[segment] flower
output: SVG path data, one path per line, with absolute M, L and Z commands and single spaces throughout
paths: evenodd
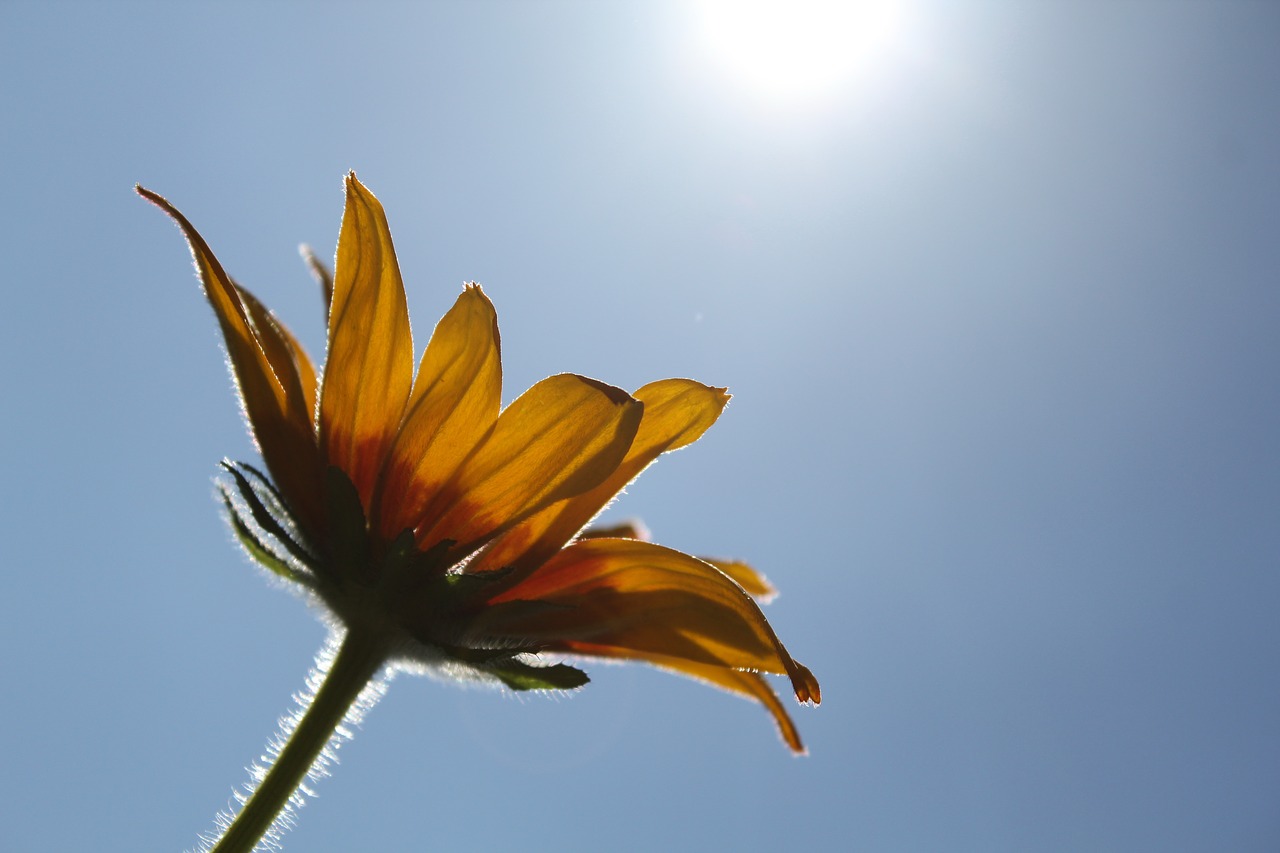
M 405 293 L 385 215 L 377 199 L 351 174 L 346 179 L 346 200 L 333 277 L 313 262 L 330 291 L 327 361 L 322 376 L 289 330 L 250 293 L 229 277 L 192 224 L 165 199 L 139 186 L 138 192 L 167 212 L 186 234 L 204 290 L 219 321 L 247 420 L 269 473 L 243 463 L 223 463 L 231 476 L 222 493 L 235 534 L 257 560 L 316 598 L 350 634 L 372 639 L 375 663 L 404 662 L 504 683 L 514 689 L 571 689 L 586 682 L 586 675 L 566 663 L 546 664 L 541 655 L 635 659 L 711 683 L 764 704 L 793 751 L 803 751 L 795 726 L 761 673 L 785 674 L 800 702 L 819 702 L 819 683 L 782 646 L 752 597 L 768 598 L 772 590 L 762 576 L 741 563 L 699 559 L 646 541 L 638 528 L 583 529 L 623 487 L 661 454 L 691 444 L 715 421 L 729 399 L 725 391 L 682 378 L 654 382 L 632 393 L 571 373 L 543 379 L 502 410 L 499 337 L 494 308 L 478 284 L 468 284 L 436 328 L 415 372 Z

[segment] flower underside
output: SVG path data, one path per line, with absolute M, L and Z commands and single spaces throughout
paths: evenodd
M 786 652 L 757 605 L 773 595 L 762 575 L 740 562 L 700 559 L 647 541 L 640 527 L 590 528 L 589 523 L 626 485 L 661 454 L 690 445 L 716 421 L 729 398 L 724 390 L 682 378 L 653 382 L 631 393 L 573 373 L 548 377 L 502 409 L 500 344 L 495 310 L 480 286 L 468 284 L 434 330 L 415 371 L 405 293 L 381 203 L 352 174 L 346 178 L 346 203 L 332 276 L 312 257 L 309 261 L 330 294 L 327 359 L 322 374 L 281 321 L 227 275 L 195 228 L 163 197 L 138 189 L 179 223 L 190 245 L 199 276 L 221 328 L 247 419 L 267 469 L 226 461 L 221 493 L 234 534 L 254 559 L 291 584 L 304 588 L 350 631 L 382 638 L 388 659 L 446 663 L 517 690 L 576 688 L 588 678 L 568 663 L 546 664 L 539 655 L 639 660 L 704 681 L 765 705 L 792 750 L 803 751 L 797 730 L 763 674 L 785 674 L 800 702 L 820 702 L 817 679 Z

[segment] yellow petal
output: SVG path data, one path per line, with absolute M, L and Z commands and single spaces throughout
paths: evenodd
M 721 667 L 699 665 L 685 662 L 678 668 L 673 670 L 737 694 L 759 701 L 773 716 L 781 737 L 794 752 L 801 754 L 806 752 L 795 724 L 773 690 L 762 676 L 754 672 L 728 669 Z
M 644 414 L 635 438 L 622 464 L 603 482 L 588 492 L 545 509 L 505 535 L 478 558 L 472 569 L 481 570 L 512 566 L 518 568 L 512 580 L 539 565 L 555 553 L 605 507 L 608 502 L 661 454 L 684 447 L 694 442 L 716 421 L 730 398 L 725 389 L 712 387 L 687 379 L 669 379 L 648 384 L 635 392 L 634 397 L 644 403 Z
M 346 181 L 346 202 L 337 251 L 327 357 L 320 399 L 319 439 L 326 464 L 339 467 L 353 482 L 367 510 L 380 468 L 398 428 L 412 384 L 412 344 L 404 290 L 386 218 L 379 201 L 350 174 Z
M 715 567 L 735 581 L 748 593 L 758 600 L 766 603 L 772 600 L 777 594 L 776 590 L 764 575 L 741 561 L 730 561 L 703 557 L 699 557 L 704 561 Z
M 455 543 L 455 553 L 464 554 L 546 506 L 594 488 L 611 475 L 621 462 L 635 437 L 644 406 L 619 389 L 573 374 L 560 374 L 538 382 L 502 412 L 484 442 L 468 457 L 426 512 L 426 518 L 417 539 L 424 550 L 447 538 Z
M 322 516 L 319 467 L 311 418 L 313 395 L 308 399 L 308 381 L 314 390 L 314 369 L 296 342 L 257 300 L 233 283 L 207 245 L 188 220 L 164 198 L 139 186 L 136 191 L 161 208 L 178 223 L 188 240 L 205 293 L 219 321 L 250 425 L 271 475 L 287 501 L 309 532 L 316 532 Z
M 515 585 L 494 596 L 476 619 L 476 630 L 497 637 L 517 637 L 545 644 L 548 649 L 573 653 L 645 660 L 685 672 L 686 664 L 787 674 L 799 701 L 820 701 L 820 690 L 812 674 L 789 656 L 755 602 L 738 585 L 714 567 L 685 554 L 647 542 L 625 539 L 588 539 L 573 543 Z M 503 603 L 536 601 L 553 607 L 501 607 Z
M 501 403 L 501 372 L 496 311 L 478 285 L 468 285 L 451 309 L 438 324 L 424 354 L 402 428 L 393 444 L 375 499 L 372 514 L 375 526 L 388 540 L 421 522 L 424 510 L 475 447 L 484 439 L 498 417 Z

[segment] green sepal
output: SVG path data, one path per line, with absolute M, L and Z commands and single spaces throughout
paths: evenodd
M 416 537 L 412 528 L 405 528 L 390 544 L 387 548 L 383 563 L 384 572 L 388 574 L 403 574 L 407 576 L 428 577 L 442 574 L 445 554 L 456 544 L 455 540 L 448 539 L 442 540 L 426 551 L 418 551 Z
M 463 602 L 490 591 L 491 585 L 510 575 L 515 567 L 508 566 L 480 572 L 457 572 L 449 573 L 444 576 L 445 586 L 445 595 L 449 596 L 454 602 Z
M 219 484 L 221 495 L 228 514 L 228 520 L 237 539 L 249 555 L 260 565 L 287 580 L 306 583 L 304 579 L 285 561 L 277 555 L 259 539 L 237 509 L 225 485 Z
M 508 687 L 516 691 L 537 690 L 569 690 L 583 686 L 590 680 L 586 673 L 574 667 L 564 664 L 557 664 L 549 666 L 533 666 L 511 658 L 487 664 L 484 669 L 498 678 Z
M 277 541 L 297 560 L 310 568 L 314 568 L 316 561 L 313 555 L 295 539 L 296 532 L 286 529 L 280 518 L 288 519 L 288 513 L 278 493 L 261 472 L 245 463 L 234 463 L 224 459 L 220 465 L 234 478 L 239 495 L 246 505 L 259 529 Z M 255 476 L 259 485 L 255 487 L 241 471 L 242 466 Z M 269 508 L 264 499 L 263 490 L 273 505 Z M 224 499 L 229 499 L 226 495 L 224 489 Z
M 326 471 L 325 486 L 325 500 L 329 523 L 329 540 L 331 563 L 339 572 L 371 585 L 376 578 L 376 569 L 372 564 L 370 543 L 364 510 L 357 490 L 345 472 L 335 466 L 329 466 Z
M 272 501 L 270 508 L 274 514 L 278 513 L 280 517 L 290 517 L 283 497 L 267 475 L 251 464 L 243 461 L 233 462 L 225 458 L 222 463 L 224 467 L 233 464 L 235 468 L 247 471 L 252 475 L 262 489 Z
M 401 606 L 410 610 L 435 606 L 440 600 L 431 591 L 439 588 L 446 564 L 444 560 L 447 552 L 455 544 L 453 540 L 443 540 L 424 552 L 417 550 L 415 537 L 412 529 L 406 529 L 388 545 L 382 559 L 378 584 L 383 595 L 390 601 L 398 601 Z
M 510 623 L 518 625 L 522 619 L 532 619 L 536 621 L 539 617 L 554 611 L 562 612 L 574 609 L 574 605 L 533 599 L 517 599 L 513 600 L 485 605 L 486 618 L 490 619 L 496 624 Z M 513 633 L 519 633 L 517 628 Z

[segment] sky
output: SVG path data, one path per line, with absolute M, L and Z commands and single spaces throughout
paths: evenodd
M 896 2 L 850 16 L 831 8 L 752 22 L 691 3 L 82 3 L 0 0 L 0 157 L 7 169 L 0 228 L 4 272 L 0 615 L 0 847 L 44 851 L 188 850 L 245 779 L 326 638 L 325 624 L 238 552 L 214 501 L 219 459 L 255 459 L 221 354 L 219 336 L 177 229 L 132 192 L 138 182 L 166 196 L 194 222 L 231 273 L 283 317 L 317 358 L 324 350 L 322 305 L 296 246 L 332 256 L 342 209 L 342 177 L 352 168 L 387 208 L 420 348 L 465 281 L 480 281 L 499 309 L 508 400 L 544 376 L 570 370 L 628 388 L 673 375 L 730 387 L 734 401 L 702 441 L 655 464 L 605 516 L 643 518 L 658 542 L 693 553 L 742 558 L 766 573 L 782 593 L 765 611 L 789 650 L 822 681 L 820 708 L 792 707 L 810 755 L 790 756 L 760 707 L 643 666 L 586 665 L 593 682 L 572 695 L 522 697 L 406 676 L 396 677 L 284 840 L 286 850 L 459 850 L 1260 851 L 1280 848 L 1280 445 L 1280 239 L 1280 6 L 1264 2 Z

